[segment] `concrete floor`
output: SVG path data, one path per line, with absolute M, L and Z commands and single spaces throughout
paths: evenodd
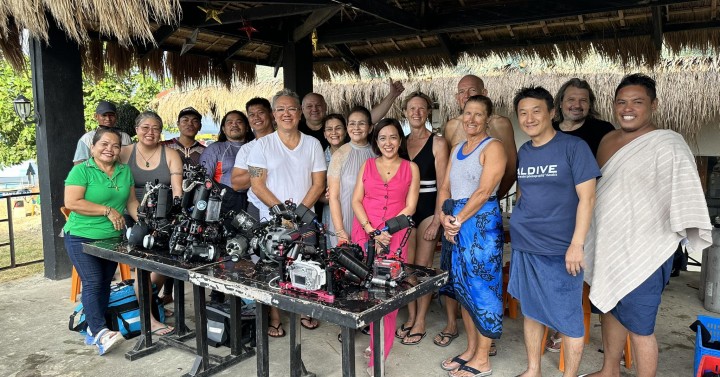
M 33 376 L 180 376 L 190 370 L 195 356 L 172 348 L 131 363 L 123 355 L 135 344 L 135 339 L 125 342 L 106 356 L 98 357 L 94 346 L 84 346 L 82 336 L 67 329 L 68 318 L 75 305 L 69 301 L 70 280 L 52 281 L 37 276 L 0 284 L 0 376 L 28 377 Z M 704 310 L 697 296 L 698 272 L 683 272 L 680 277 L 672 279 L 664 295 L 656 329 L 660 352 L 658 376 L 692 376 L 695 335 L 688 327 L 698 314 L 713 314 Z M 465 342 L 464 337 L 457 338 L 447 349 L 433 345 L 432 338 L 445 325 L 444 312 L 437 300 L 433 300 L 428 317 L 428 336 L 418 346 L 405 346 L 396 342 L 388 360 L 386 370 L 388 376 L 446 376 L 438 365 L 444 358 L 458 354 L 464 350 Z M 341 348 L 336 338 L 338 331 L 337 327 L 324 323 L 316 330 L 302 332 L 304 361 L 308 369 L 320 376 L 340 376 Z M 491 358 L 495 376 L 515 376 L 524 369 L 526 359 L 522 337 L 522 319 L 505 318 L 503 337 L 498 343 L 498 356 Z M 271 364 L 271 376 L 289 376 L 288 337 L 270 340 Z M 594 315 L 590 344 L 585 347 L 580 373 L 590 372 L 600 368 L 603 355 L 597 351 L 600 347 L 600 327 Z M 254 357 L 216 375 L 221 376 L 254 376 L 256 372 Z M 357 376 L 364 376 L 366 361 L 362 356 L 368 337 L 357 333 Z M 558 376 L 558 354 L 546 353 L 543 360 L 543 376 Z M 228 348 L 210 349 L 213 353 L 228 354 Z M 192 289 L 188 285 L 186 302 L 192 303 Z M 402 309 L 398 318 L 398 324 L 408 315 Z M 622 376 L 634 376 L 635 372 L 624 369 Z M 191 322 L 193 311 L 188 307 Z

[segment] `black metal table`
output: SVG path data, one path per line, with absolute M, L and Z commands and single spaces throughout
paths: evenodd
M 227 261 L 201 267 L 189 271 L 189 280 L 193 285 L 209 288 L 235 296 L 252 299 L 256 301 L 257 376 L 269 377 L 268 324 L 268 305 L 290 313 L 290 366 L 291 376 L 296 377 L 307 374 L 301 361 L 300 324 L 300 315 L 308 315 L 316 319 L 333 323 L 341 327 L 342 335 L 342 366 L 343 376 L 355 376 L 355 330 L 373 322 L 374 356 L 374 376 L 382 376 L 384 372 L 384 345 L 383 316 L 441 287 L 446 283 L 448 276 L 447 272 L 416 266 L 405 266 L 409 277 L 395 288 L 382 288 L 366 290 L 350 290 L 337 295 L 333 303 L 329 303 L 291 292 L 281 291 L 270 284 L 275 269 L 270 266 L 266 268 L 258 267 L 246 260 L 235 263 Z
M 207 339 L 207 315 L 205 311 L 206 303 L 204 286 L 193 285 L 195 317 L 195 332 L 190 331 L 185 323 L 184 292 L 184 282 L 189 280 L 189 270 L 202 267 L 203 263 L 185 263 L 163 252 L 132 247 L 124 243 L 107 240 L 83 245 L 83 251 L 91 255 L 135 267 L 138 272 L 139 303 L 141 314 L 141 335 L 132 350 L 126 353 L 126 358 L 132 361 L 156 352 L 168 346 L 186 350 L 197 354 L 191 370 L 186 376 L 208 376 L 214 374 L 254 355 L 254 350 L 244 347 L 241 343 L 241 326 L 233 326 L 230 335 L 230 355 L 223 357 L 209 354 Z M 150 272 L 156 272 L 174 279 L 175 300 L 174 305 L 176 326 L 173 334 L 160 337 L 160 342 L 153 343 L 150 325 Z M 241 300 L 235 296 L 230 296 L 231 320 L 240 325 Z M 192 337 L 196 337 L 196 347 L 188 346 L 185 342 Z

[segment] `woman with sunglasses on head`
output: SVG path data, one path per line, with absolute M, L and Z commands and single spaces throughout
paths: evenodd
M 137 200 L 141 203 L 145 194 L 145 186 L 147 182 L 155 183 L 156 182 L 170 186 L 172 193 L 172 198 L 167 198 L 171 204 L 175 198 L 180 198 L 182 194 L 183 163 L 179 153 L 172 149 L 161 144 L 161 137 L 163 126 L 162 120 L 156 112 L 146 111 L 137 116 L 135 122 L 135 128 L 137 136 L 137 142 L 128 146 L 123 147 L 120 153 L 120 159 L 130 167 L 135 183 L 135 192 Z M 173 327 L 162 324 L 151 314 L 151 331 L 157 335 L 165 335 L 173 331 Z M 157 289 L 161 289 L 165 281 L 165 276 L 152 272 L 151 277 L 152 283 L 156 285 Z

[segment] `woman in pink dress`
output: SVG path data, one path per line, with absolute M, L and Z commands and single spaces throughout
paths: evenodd
M 352 205 L 355 216 L 352 229 L 352 240 L 359 245 L 365 245 L 368 240 L 368 234 L 384 227 L 386 221 L 401 214 L 410 216 L 414 214 L 419 194 L 420 177 L 417 165 L 407 160 L 406 140 L 399 122 L 394 119 L 387 118 L 382 120 L 374 127 L 372 149 L 380 157 L 368 159 L 360 169 L 352 200 Z M 393 344 L 397 310 L 384 317 L 385 357 L 387 357 Z M 391 236 L 385 231 L 375 238 L 378 249 L 385 244 L 393 254 L 400 247 L 404 232 L 399 232 Z M 402 258 L 406 261 L 407 245 L 402 245 Z M 370 357 L 369 367 L 373 367 L 373 361 Z M 371 346 L 373 341 L 371 328 Z M 372 368 L 369 372 L 372 376 Z

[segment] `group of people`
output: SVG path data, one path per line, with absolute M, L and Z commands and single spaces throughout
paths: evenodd
M 159 179 L 172 187 L 177 196 L 184 166 L 201 163 L 216 182 L 229 188 L 222 209 L 243 209 L 257 219 L 267 218 L 288 200 L 314 208 L 328 229 L 329 248 L 345 242 L 366 245 L 369 235 L 397 215 L 412 215 L 415 225 L 405 243 L 402 232 L 375 236 L 376 247 L 397 252 L 406 263 L 432 267 L 435 245 L 442 240 L 441 267 L 449 271 L 449 283 L 439 291 L 446 299 L 447 324 L 432 341 L 443 348 L 459 337 L 456 315 L 460 309 L 467 338 L 467 349 L 442 361 L 440 367 L 454 377 L 492 375 L 490 357 L 498 353 L 495 344 L 503 331 L 503 222 L 499 202 L 516 184 L 516 205 L 510 218 L 511 252 L 508 293 L 520 301 L 523 314 L 527 365 L 522 377 L 540 376 L 541 349 L 564 347 L 565 377 L 578 375 L 584 335 L 582 296 L 584 282 L 590 285 L 590 301 L 602 316 L 604 355 L 603 369 L 592 376 L 617 376 L 626 335 L 630 334 L 639 376 L 655 376 L 658 349 L 654 334 L 655 318 L 677 244 L 684 238 L 697 251 L 711 242 L 709 218 L 693 155 L 680 134 L 657 128 L 651 119 L 658 103 L 654 80 L 642 74 L 626 75 L 614 93 L 614 112 L 619 129 L 598 118 L 594 93 L 586 81 L 574 78 L 562 85 L 555 98 L 543 87 L 521 88 L 512 101 L 520 129 L 531 139 L 517 149 L 510 119 L 497 115 L 481 79 L 470 74 L 459 80 L 456 98 L 461 114 L 446 123 L 442 137 L 426 127 L 434 101 L 421 91 L 407 94 L 400 106 L 411 130 L 406 135 L 399 120 L 383 117 L 404 90 L 401 83 L 391 81 L 389 94 L 371 110 L 358 105 L 345 114 L 327 114 L 327 104 L 321 94 L 310 93 L 302 99 L 286 88 L 270 99 L 254 98 L 246 104 L 246 113 L 231 110 L 223 119 L 218 141 L 205 148 L 193 138 L 199 129 L 200 114 L 190 107 L 180 112 L 178 124 L 182 136 L 162 144 L 158 138 L 163 124 L 154 112 L 141 113 L 136 124 L 138 143 L 120 148 L 129 142 L 105 122 L 109 104 L 99 104 L 97 117 L 101 126 L 78 142 L 77 163 L 66 180 L 65 203 L 74 212 L 65 228 L 66 248 L 83 281 L 90 342 L 98 346 L 102 355 L 120 335 L 107 330 L 102 317 L 115 264 L 82 254 L 79 244 L 95 239 L 116 237 L 124 226 L 123 212 L 135 219 L 143 182 Z M 427 335 L 426 315 L 431 297 L 427 295 L 408 305 L 408 320 L 396 326 L 397 311 L 384 316 L 386 358 L 396 337 L 402 345 L 418 345 Z M 278 310 L 270 312 L 268 336 L 285 336 Z M 314 318 L 302 317 L 301 325 L 311 330 L 320 325 Z M 545 326 L 557 332 L 543 345 Z M 153 329 L 170 330 L 162 324 L 153 322 Z M 376 351 L 368 346 L 366 357 Z

